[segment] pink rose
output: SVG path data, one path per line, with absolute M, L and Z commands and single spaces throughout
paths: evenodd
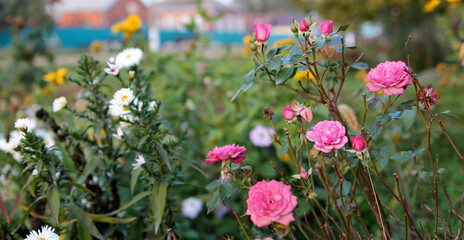
M 307 179 L 309 177 L 309 173 L 308 172 L 304 170 L 305 171 L 301 171 L 300 173 L 300 177 L 303 179 Z
M 300 30 L 304 32 L 308 30 L 309 29 L 309 25 L 305 19 L 303 19 L 300 24 Z
M 340 149 L 348 142 L 348 138 L 344 135 L 346 131 L 344 126 L 340 122 L 336 121 L 331 121 L 325 120 L 318 123 L 314 126 L 312 131 L 308 131 L 306 134 L 306 138 L 310 141 L 315 143 L 314 147 L 318 150 L 327 153 L 334 149 Z
M 313 118 L 313 114 L 310 108 L 304 108 L 300 111 L 299 115 L 300 113 L 300 115 L 305 121 L 310 122 L 311 122 Z
M 358 135 L 352 138 L 352 145 L 353 149 L 357 151 L 361 151 L 365 148 L 365 144 L 363 139 L 362 136 Z
M 284 119 L 288 120 L 292 120 L 295 117 L 296 113 L 296 111 L 290 106 L 288 105 L 284 107 L 283 114 Z
M 273 222 L 277 222 L 284 225 L 288 226 L 291 222 L 295 220 L 292 213 L 297 204 L 297 197 L 292 195 L 290 186 L 284 184 L 284 183 L 273 180 L 268 182 L 264 180 L 259 182 L 250 188 L 249 193 L 249 197 L 247 200 L 247 210 L 246 215 L 251 215 L 251 220 L 256 226 L 261 227 L 269 225 Z
M 206 163 L 211 163 L 215 162 L 220 161 L 230 160 L 235 163 L 239 163 L 243 161 L 244 158 L 245 160 L 246 147 L 233 144 L 232 145 L 228 145 L 220 147 L 216 146 L 213 150 L 209 151 L 205 159 Z
M 388 96 L 393 95 L 403 94 L 405 87 L 412 84 L 412 79 L 407 72 L 403 69 L 407 68 L 405 63 L 401 61 L 394 62 L 392 61 L 387 61 L 377 65 L 376 67 L 370 70 L 366 77 L 370 82 L 365 85 L 371 92 L 375 92 L 379 91 L 383 89 L 384 94 Z
M 326 36 L 333 32 L 333 21 L 331 20 L 327 20 L 322 23 L 321 24 L 320 28 L 321 28 L 322 35 Z
M 270 29 L 272 25 L 271 24 L 267 24 L 265 25 L 261 23 L 256 23 L 254 26 L 255 35 L 256 41 L 260 42 L 264 42 L 267 41 L 270 35 Z

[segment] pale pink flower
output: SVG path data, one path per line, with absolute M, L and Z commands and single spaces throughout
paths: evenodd
M 297 205 L 297 197 L 292 195 L 290 186 L 284 184 L 284 183 L 273 180 L 268 182 L 264 180 L 259 182 L 250 188 L 249 193 L 249 197 L 247 200 L 247 210 L 246 215 L 250 215 L 251 220 L 256 226 L 261 227 L 269 225 L 273 222 L 277 222 L 284 225 L 288 226 L 294 219 L 292 212 Z
M 302 32 L 304 32 L 308 30 L 309 29 L 309 25 L 307 21 L 304 19 L 303 19 L 300 24 L 299 27 Z
M 314 147 L 318 150 L 327 153 L 334 149 L 340 149 L 348 142 L 348 138 L 345 135 L 346 131 L 344 126 L 340 122 L 336 121 L 331 121 L 325 120 L 318 123 L 314 126 L 312 131 L 308 131 L 306 134 L 306 138 L 310 141 L 315 143 Z
M 104 68 L 104 72 L 108 74 L 110 74 L 114 76 L 117 76 L 118 75 L 121 68 L 121 66 L 119 66 L 119 65 L 115 63 L 115 64 L 108 62 L 107 61 L 108 68 Z
M 299 114 L 300 114 L 300 115 L 305 121 L 310 122 L 311 122 L 313 118 L 313 114 L 310 108 L 306 108 L 306 107 L 302 109 Z
M 321 29 L 322 35 L 326 36 L 333 32 L 333 21 L 331 20 L 327 20 L 322 23 L 321 23 L 320 27 Z
M 300 173 L 300 177 L 303 179 L 307 179 L 309 177 L 309 173 L 308 172 L 304 170 L 305 171 L 301 171 Z
M 264 42 L 267 41 L 270 35 L 270 29 L 272 25 L 271 24 L 267 24 L 265 25 L 261 23 L 256 23 L 254 26 L 255 35 L 256 41 L 260 42 Z
M 361 151 L 364 150 L 365 146 L 364 140 L 363 139 L 361 135 L 356 135 L 356 136 L 352 138 L 352 148 L 357 151 Z
M 205 159 L 206 163 L 211 163 L 219 161 L 231 160 L 234 163 L 238 163 L 242 162 L 244 158 L 245 160 L 246 147 L 233 144 L 231 145 L 227 145 L 220 147 L 216 146 L 213 150 L 209 151 Z
M 249 135 L 250 139 L 253 144 L 254 145 L 258 147 L 270 147 L 273 142 L 273 138 L 274 132 L 273 128 L 267 128 L 260 124 L 250 131 Z
M 376 67 L 370 70 L 366 77 L 370 82 L 365 85 L 372 92 L 376 92 L 382 90 L 384 94 L 388 96 L 393 95 L 403 94 L 405 87 L 412 84 L 412 79 L 408 73 L 404 71 L 406 67 L 407 68 L 405 63 L 401 61 L 393 62 L 395 61 L 387 61 L 377 65 Z

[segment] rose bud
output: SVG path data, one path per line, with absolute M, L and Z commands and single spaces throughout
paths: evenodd
M 331 20 L 327 20 L 322 23 L 321 24 L 320 29 L 321 27 L 321 31 L 324 36 L 328 36 L 331 32 L 332 34 L 333 28 L 333 21 Z
M 309 173 L 306 171 L 301 171 L 300 173 L 300 177 L 303 179 L 307 179 L 309 177 Z
M 256 41 L 261 42 L 266 42 L 268 39 L 270 35 L 270 29 L 272 25 L 271 24 L 267 24 L 265 25 L 261 23 L 256 23 L 254 26 L 255 35 Z
M 284 119 L 288 120 L 292 120 L 295 117 L 296 113 L 291 106 L 287 105 L 287 107 L 286 105 L 283 111 L 283 115 Z
M 310 122 L 311 122 L 313 118 L 313 114 L 310 108 L 304 108 L 300 111 L 300 115 L 305 121 Z
M 309 24 L 308 23 L 304 18 L 301 22 L 299 27 L 302 32 L 308 31 L 309 28 Z
M 352 145 L 353 149 L 357 151 L 361 151 L 365 148 L 365 144 L 363 138 L 359 135 L 358 135 L 352 138 Z

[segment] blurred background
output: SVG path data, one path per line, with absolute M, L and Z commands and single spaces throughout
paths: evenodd
M 232 102 L 229 101 L 243 83 L 246 75 L 254 67 L 249 50 L 248 37 L 255 23 L 272 24 L 270 42 L 271 46 L 295 44 L 290 27 L 292 20 L 312 16 L 313 21 L 334 20 L 334 28 L 349 23 L 350 27 L 344 37 L 347 46 L 358 46 L 347 55 L 352 61 L 364 52 L 363 61 L 373 68 L 381 61 L 406 61 L 405 43 L 411 35 L 410 49 L 412 66 L 425 86 L 432 85 L 439 95 L 439 101 L 434 107 L 439 112 L 443 112 L 443 120 L 459 147 L 464 146 L 464 128 L 460 122 L 464 120 L 463 77 L 464 51 L 462 46 L 464 30 L 464 9 L 461 0 L 206 0 L 0 0 L 0 137 L 8 137 L 16 118 L 25 116 L 34 117 L 34 111 L 40 107 L 51 110 L 53 98 L 66 95 L 72 108 L 79 109 L 81 89 L 66 82 L 66 76 L 75 76 L 76 64 L 81 55 L 87 54 L 99 60 L 103 69 L 106 61 L 125 47 L 138 47 L 144 50 L 142 68 L 153 73 L 151 81 L 155 97 L 162 102 L 162 116 L 179 139 L 184 141 L 183 155 L 197 164 L 214 179 L 220 175 L 216 167 L 204 164 L 205 154 L 214 147 L 235 143 L 248 147 L 246 163 L 260 167 L 255 170 L 257 178 L 275 178 L 278 174 L 268 162 L 272 161 L 279 169 L 296 172 L 288 163 L 288 156 L 280 156 L 277 144 L 257 144 L 251 133 L 258 124 L 270 128 L 270 122 L 263 120 L 263 108 L 274 106 L 276 129 L 282 133 L 286 124 L 281 115 L 283 108 L 292 99 L 305 102 L 284 89 L 275 89 L 275 85 L 265 83 L 255 86 Z M 215 239 L 237 230 L 239 226 L 231 213 L 219 208 L 214 214 L 206 215 L 205 208 L 194 222 L 187 220 L 178 223 L 186 239 Z M 390 144 L 395 151 L 424 146 L 424 139 L 420 137 L 420 122 L 414 111 L 406 112 L 401 123 L 389 125 L 377 141 L 379 145 Z M 359 117 L 362 109 L 361 93 L 370 94 L 364 86 L 367 70 L 351 71 L 339 102 L 350 104 Z M 179 200 L 194 196 L 206 202 L 209 193 L 203 188 L 210 180 L 186 167 L 182 177 L 193 185 L 179 192 Z M 442 161 L 439 167 L 460 168 L 460 163 L 438 128 L 433 128 L 436 137 L 432 140 Z M 461 179 L 457 176 L 449 176 L 449 192 L 461 194 Z M 315 111 L 315 122 L 328 118 L 326 110 L 319 106 Z M 405 175 L 418 166 L 388 165 Z M 8 176 L 9 169 L 1 162 L 2 176 Z M 238 200 L 233 206 L 238 212 L 244 212 Z M 56 115 L 58 123 L 66 122 L 66 116 Z M 403 100 L 414 97 L 412 91 L 408 91 Z M 1 177 L 0 184 L 7 185 L 9 180 Z M 298 73 L 290 84 L 297 85 Z M 0 151 L 0 158 L 12 157 Z M 424 182 L 431 184 L 426 175 L 422 176 Z M 2 195 L 8 195 L 7 190 L 1 190 Z M 319 35 L 319 24 L 314 31 Z M 315 104 L 307 101 L 308 106 Z

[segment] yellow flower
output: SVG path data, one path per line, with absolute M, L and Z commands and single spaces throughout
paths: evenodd
M 440 5 L 441 1 L 442 0 L 429 0 L 426 4 L 423 9 L 423 11 L 429 13 L 427 12 L 431 12 L 433 11 Z
M 283 162 L 287 162 L 290 158 L 289 154 L 288 153 L 283 156 L 281 156 L 279 152 L 277 152 L 277 156 L 279 159 L 280 160 Z
M 89 49 L 91 53 L 99 53 L 103 47 L 103 43 L 100 41 L 96 40 L 94 41 L 90 44 Z
M 293 39 L 294 38 L 286 38 L 278 40 L 275 42 L 274 43 L 272 47 L 274 48 L 278 46 L 289 45 L 294 45 L 295 43 Z
M 251 36 L 247 35 L 242 38 L 243 46 L 242 53 L 242 57 L 246 58 L 247 57 L 249 56 L 250 48 L 250 37 Z
M 308 71 L 310 70 L 307 70 L 303 71 L 298 71 L 293 78 L 297 80 L 306 81 L 308 76 L 311 81 L 315 81 L 315 79 L 313 75 Z
M 111 31 L 114 33 L 118 33 L 122 31 L 122 23 L 116 23 L 111 26 Z
M 59 86 L 63 84 L 65 80 L 65 78 L 67 71 L 65 68 L 60 68 L 55 72 L 50 72 L 42 76 L 43 80 L 51 83 L 56 86 Z
M 133 14 L 129 16 L 128 16 L 125 21 L 124 21 L 126 25 L 125 26 L 127 29 L 127 31 L 131 31 L 134 32 L 138 30 L 142 25 L 142 21 L 140 17 L 141 16 L 135 15 L 137 14 Z
M 459 6 L 461 1 L 462 0 L 448 0 L 446 1 L 450 4 L 450 8 L 455 8 Z

